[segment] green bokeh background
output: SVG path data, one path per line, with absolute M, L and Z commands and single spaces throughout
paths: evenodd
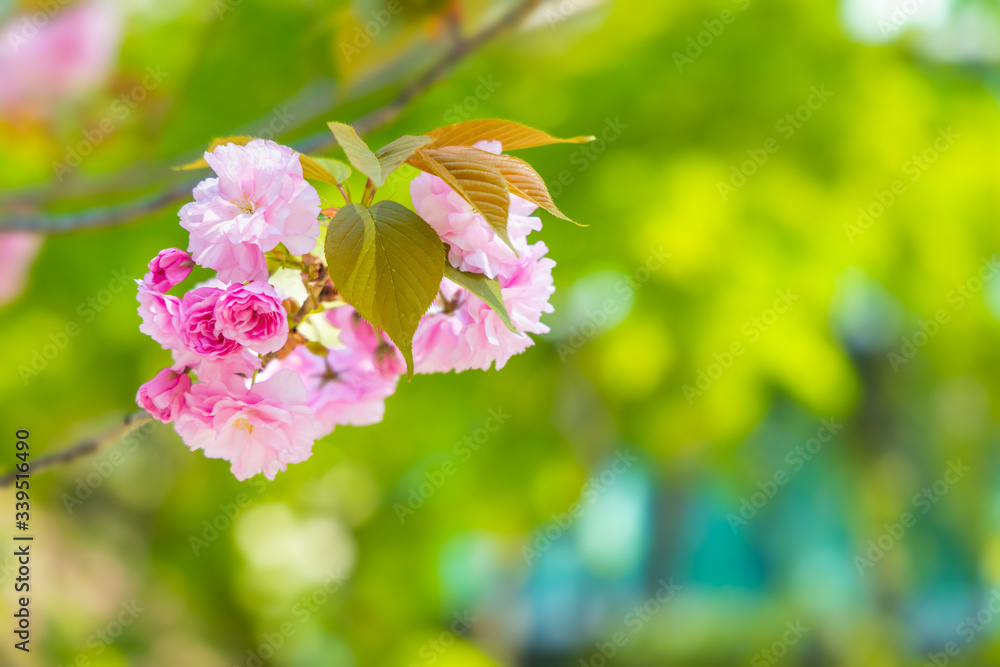
M 850 40 L 835 2 L 619 0 L 550 24 L 551 15 L 476 52 L 369 141 L 374 145 L 466 118 L 509 118 L 564 136 L 610 131 L 591 147 L 553 146 L 521 152 L 549 182 L 559 206 L 586 229 L 548 217 L 540 234 L 557 262 L 552 332 L 499 372 L 417 376 L 390 398 L 381 425 L 339 429 L 273 482 L 236 482 L 223 462 L 192 452 L 165 426 L 33 479 L 33 652 L 19 655 L 5 630 L 0 665 L 61 665 L 223 667 L 253 664 L 258 654 L 275 666 L 700 665 L 924 665 L 954 641 L 948 664 L 981 665 L 1000 658 L 1000 626 L 988 604 L 1000 581 L 1000 510 L 996 395 L 1000 390 L 1000 277 L 979 278 L 1000 244 L 998 70 L 988 62 L 959 64 L 926 57 L 908 33 L 883 46 Z M 277 117 L 294 116 L 281 140 L 294 144 L 333 119 L 350 121 L 387 101 L 440 53 L 449 32 L 438 3 L 413 3 L 349 63 L 341 47 L 380 5 L 371 2 L 244 0 L 232 3 L 130 3 L 118 70 L 104 90 L 44 121 L 0 124 L 0 176 L 6 202 L 27 199 L 52 212 L 102 205 L 171 187 L 179 177 L 165 168 L 191 159 L 214 135 L 258 133 Z M 136 388 L 167 363 L 167 354 L 139 331 L 133 287 L 112 294 L 116 270 L 135 279 L 160 248 L 187 245 L 174 207 L 121 226 L 54 235 L 46 241 L 22 298 L 0 311 L 2 433 L 28 427 L 36 457 L 99 432 L 133 408 Z M 153 65 L 168 76 L 69 178 L 57 186 L 51 169 Z M 71 321 L 81 329 L 34 377 L 19 371 Z M 780 147 L 724 199 L 718 186 L 771 139 Z M 815 87 L 833 93 L 790 136 L 777 125 L 809 100 Z M 689 64 L 674 61 L 725 10 L 734 17 Z M 823 418 L 842 426 L 798 469 L 786 456 L 819 435 Z M 463 31 L 472 33 L 505 3 L 464 2 Z M 682 589 L 667 602 L 636 613 L 670 579 Z M 4 611 L 13 604 L 10 558 L 0 560 Z M 144 610 L 118 634 L 113 622 L 132 600 Z M 905 190 L 880 215 L 876 206 L 897 179 Z M 928 154 L 942 129 L 958 136 L 945 151 Z M 610 473 L 618 453 L 637 457 L 623 474 Z M 953 483 L 940 481 L 958 461 L 971 469 Z M 607 661 L 601 652 L 620 630 L 626 640 Z M 734 520 L 745 500 L 762 506 L 742 523 Z M 483 431 L 497 410 L 507 416 L 494 434 Z M 869 228 L 858 227 L 859 207 L 874 211 Z M 401 521 L 398 507 L 429 496 Z M 454 614 L 476 618 L 453 633 Z M 109 645 L 93 639 L 102 630 L 118 635 Z M 858 565 L 882 537 L 871 566 Z M 809 631 L 783 640 L 798 621 Z

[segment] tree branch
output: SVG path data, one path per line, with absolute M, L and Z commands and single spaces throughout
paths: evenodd
M 50 455 L 41 457 L 32 461 L 30 465 L 30 473 L 34 474 L 55 466 L 72 462 L 78 458 L 91 454 L 106 446 L 117 443 L 120 439 L 144 425 L 152 421 L 152 416 L 143 409 L 126 415 L 125 419 L 113 428 L 94 438 L 82 441 L 70 447 Z M 0 488 L 12 485 L 18 473 L 14 471 L 0 477 Z
M 0 221 L 0 233 L 12 231 L 32 231 L 46 233 L 64 233 L 78 229 L 116 226 L 153 213 L 187 198 L 198 179 L 191 179 L 161 194 L 134 199 L 120 204 L 65 213 L 39 215 L 29 211 L 35 207 L 24 202 L 12 203 L 13 212 Z M 392 123 L 410 102 L 428 89 L 462 60 L 507 30 L 517 25 L 541 4 L 541 0 L 522 0 L 497 21 L 469 38 L 456 37 L 455 41 L 423 75 L 402 89 L 396 97 L 387 104 L 357 119 L 353 124 L 359 134 L 365 135 Z M 295 147 L 302 152 L 309 152 L 328 147 L 335 143 L 330 132 L 322 131 L 297 142 Z

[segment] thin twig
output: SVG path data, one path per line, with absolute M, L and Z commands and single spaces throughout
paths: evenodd
M 66 213 L 40 215 L 18 212 L 17 208 L 30 208 L 30 205 L 15 202 L 11 206 L 16 210 L 0 221 L 0 232 L 19 230 L 49 233 L 62 233 L 84 228 L 107 227 L 123 224 L 152 213 L 190 197 L 190 192 L 197 180 L 193 179 L 159 195 L 143 197 L 114 205 Z M 429 88 L 471 53 L 522 21 L 540 4 L 542 0 L 523 0 L 501 18 L 468 39 L 459 37 L 424 74 L 402 89 L 396 97 L 387 104 L 357 119 L 352 125 L 360 135 L 364 135 L 385 127 L 396 119 L 409 103 Z M 300 152 L 310 152 L 331 146 L 335 143 L 330 132 L 321 131 L 293 144 Z
M 122 422 L 97 437 L 82 441 L 74 445 L 50 455 L 41 457 L 30 462 L 30 471 L 32 475 L 58 465 L 69 463 L 80 457 L 93 453 L 105 446 L 117 443 L 120 439 L 151 421 L 153 417 L 143 409 L 127 415 Z M 12 485 L 18 473 L 14 471 L 0 477 L 0 488 Z

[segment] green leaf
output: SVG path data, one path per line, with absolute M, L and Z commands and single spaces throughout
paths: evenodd
M 593 136 L 581 136 L 568 139 L 559 139 L 539 130 L 515 122 L 495 119 L 483 119 L 463 122 L 436 129 L 426 134 L 435 140 L 434 147 L 455 146 L 471 146 L 480 141 L 487 140 L 498 140 L 502 142 L 504 151 L 560 143 L 584 143 L 595 140 Z
M 235 135 L 221 138 L 216 138 L 211 141 L 205 152 L 212 152 L 218 146 L 232 143 L 239 145 L 245 145 L 257 137 L 241 135 Z M 190 170 L 210 167 L 202 155 L 202 157 L 190 163 L 171 168 L 176 171 L 181 170 Z
M 507 232 L 507 221 L 510 203 L 508 186 L 500 172 L 476 154 L 483 151 L 476 151 L 440 149 L 420 149 L 410 162 L 414 166 L 441 178 L 480 214 L 503 241 L 514 250 Z
M 382 169 L 378 158 L 350 125 L 337 122 L 329 122 L 328 124 L 338 143 L 344 151 L 349 161 L 355 168 L 374 182 L 378 182 L 381 178 Z
M 336 183 L 342 183 L 350 177 L 352 171 L 349 165 L 339 160 L 328 158 L 312 158 L 316 163 L 328 171 Z
M 342 298 L 375 327 L 384 331 L 400 350 L 406 361 L 409 377 L 413 375 L 412 339 L 420 320 L 435 299 L 442 279 L 445 261 L 444 246 L 434 229 L 414 212 L 398 203 L 386 200 L 367 207 L 350 202 L 339 210 L 328 225 L 325 252 L 330 275 Z
M 506 326 L 514 333 L 520 334 L 511 322 L 502 295 L 501 287 L 496 279 L 490 279 L 484 274 L 474 273 L 462 271 L 452 266 L 446 262 L 444 268 L 444 277 L 466 289 L 486 303 L 501 319 Z
M 379 160 L 381 172 L 378 180 L 373 179 L 376 186 L 380 187 L 385 184 L 391 174 L 411 157 L 414 152 L 433 141 L 432 137 L 404 135 L 383 147 L 376 152 L 376 156 Z

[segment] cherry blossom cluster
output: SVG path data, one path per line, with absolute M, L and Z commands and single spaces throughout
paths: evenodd
M 370 425 L 383 420 L 386 399 L 394 393 L 407 365 L 394 345 L 340 298 L 317 247 L 321 234 L 321 203 L 317 191 L 304 177 L 298 153 L 274 142 L 257 139 L 244 145 L 224 144 L 204 155 L 215 175 L 194 187 L 194 200 L 180 208 L 180 225 L 191 234 L 187 251 L 173 248 L 158 253 L 138 287 L 140 329 L 171 353 L 172 363 L 139 389 L 136 402 L 160 421 L 172 424 L 190 449 L 230 461 L 233 474 L 241 481 L 262 472 L 268 479 L 310 456 L 315 440 L 332 432 L 337 425 Z M 542 227 L 533 204 L 512 195 L 508 230 L 514 253 L 467 202 L 436 177 L 423 173 L 411 182 L 414 208 L 449 247 L 448 261 L 459 270 L 484 274 L 497 280 L 515 333 L 483 301 L 448 279 L 442 280 L 439 297 L 421 320 L 413 340 L 415 372 L 426 373 L 498 368 L 534 343 L 527 334 L 548 332 L 539 319 L 551 309 L 553 263 L 543 242 L 527 243 L 528 234 Z M 196 265 L 215 271 L 215 276 L 178 295 L 168 294 L 188 277 Z M 500 142 L 484 142 L 479 147 L 499 154 Z

